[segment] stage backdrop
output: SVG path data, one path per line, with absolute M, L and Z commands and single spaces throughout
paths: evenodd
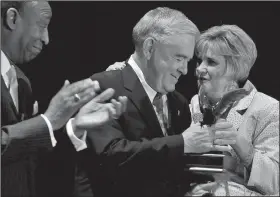
M 130 55 L 134 49 L 131 36 L 133 27 L 144 14 L 151 9 L 161 6 L 165 6 L 180 10 L 188 16 L 198 27 L 202 31 L 214 25 L 227 24 L 235 24 L 241 27 L 250 35 L 257 45 L 258 53 L 258 58 L 251 72 L 250 79 L 256 86 L 258 90 L 270 95 L 279 100 L 279 51 L 280 41 L 279 22 L 280 16 L 279 12 L 280 2 L 177 2 L 96 2 L 86 1 L 82 2 L 74 1 L 63 1 L 59 2 L 50 2 L 53 12 L 53 16 L 49 28 L 50 43 L 34 61 L 21 67 L 31 80 L 34 93 L 39 102 L 40 112 L 44 112 L 51 98 L 61 87 L 66 78 L 73 82 L 90 76 L 94 73 L 103 71 L 111 64 L 117 61 L 125 61 Z M 177 89 L 189 99 L 197 92 L 196 83 L 194 76 L 194 71 L 195 65 L 191 64 L 187 75 L 182 77 L 177 85 Z

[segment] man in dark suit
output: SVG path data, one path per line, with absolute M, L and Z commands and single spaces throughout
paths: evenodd
M 133 30 L 133 39 L 135 46 L 135 52 L 128 60 L 123 70 L 105 72 L 93 75 L 91 79 L 99 81 L 101 89 L 112 88 L 116 90 L 115 96 L 124 95 L 128 97 L 127 110 L 119 119 L 98 129 L 93 130 L 87 134 L 87 149 L 81 152 L 81 159 L 79 169 L 85 168 L 77 172 L 77 196 L 103 196 L 152 197 L 183 196 L 188 189 L 191 176 L 183 176 L 183 153 L 194 153 L 207 152 L 213 149 L 210 136 L 207 128 L 202 128 L 198 125 L 190 126 L 191 120 L 188 103 L 181 94 L 175 91 L 175 86 L 180 76 L 187 74 L 188 61 L 193 57 L 195 42 L 199 32 L 196 26 L 181 12 L 168 8 L 158 8 L 148 12 L 136 25 Z M 224 130 L 232 128 L 232 125 L 226 124 L 215 127 Z
M 115 90 L 109 89 L 97 96 L 96 93 L 99 89 L 99 84 L 89 79 L 87 79 L 71 84 L 67 80 L 63 87 L 52 99 L 46 112 L 40 115 L 36 115 L 38 111 L 38 105 L 32 95 L 31 85 L 29 80 L 24 74 L 15 64 L 20 64 L 31 61 L 40 53 L 44 45 L 47 45 L 49 41 L 47 28 L 51 18 L 52 13 L 48 2 L 44 1 L 30 1 L 26 2 L 10 1 L 1 1 L 1 112 L 1 196 L 6 197 L 39 196 L 36 192 L 36 187 L 38 184 L 36 177 L 37 164 L 38 156 L 41 155 L 41 150 L 45 152 L 56 147 L 58 130 L 79 110 L 71 124 L 80 129 L 93 127 L 101 125 L 111 119 L 111 113 L 116 119 L 123 110 L 117 107 L 123 107 L 124 102 L 115 101 L 116 106 L 110 103 L 104 104 L 101 103 L 113 96 Z M 70 133 L 67 129 L 68 140 L 77 150 L 82 142 L 78 137 L 80 132 L 76 128 L 75 133 Z

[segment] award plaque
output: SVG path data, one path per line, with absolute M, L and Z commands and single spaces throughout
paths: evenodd
M 236 165 L 236 161 L 233 157 L 228 154 L 224 154 L 223 152 L 215 151 L 210 151 L 212 152 L 197 154 L 185 154 L 184 157 L 185 169 L 186 171 L 199 172 L 206 172 L 221 173 L 227 171 L 232 171 L 234 170 Z

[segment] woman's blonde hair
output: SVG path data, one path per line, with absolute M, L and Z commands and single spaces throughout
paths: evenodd
M 223 25 L 212 27 L 201 34 L 196 44 L 196 54 L 198 57 L 202 57 L 206 54 L 208 50 L 217 55 L 221 55 L 225 58 L 227 67 L 226 72 L 231 72 L 233 75 L 235 80 L 241 82 L 247 79 L 251 69 L 254 64 L 257 57 L 257 50 L 255 44 L 251 38 L 242 29 L 235 25 Z

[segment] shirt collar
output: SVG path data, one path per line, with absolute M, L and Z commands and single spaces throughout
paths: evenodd
M 5 76 L 7 72 L 8 72 L 11 67 L 11 65 L 7 57 L 1 49 L 1 75 L 4 76 Z
M 142 71 L 135 61 L 134 60 L 132 56 L 133 55 L 131 55 L 128 61 L 128 63 L 132 68 L 136 74 L 140 81 L 152 104 L 153 102 L 153 100 L 157 93 L 157 92 L 148 85 L 145 79 L 144 75 Z
M 236 110 L 243 110 L 248 108 L 252 101 L 254 97 L 257 92 L 257 90 L 253 84 L 248 80 L 247 81 L 245 84 L 243 88 L 248 91 L 250 91 L 249 95 L 246 96 L 238 102 L 238 104 L 233 108 Z

